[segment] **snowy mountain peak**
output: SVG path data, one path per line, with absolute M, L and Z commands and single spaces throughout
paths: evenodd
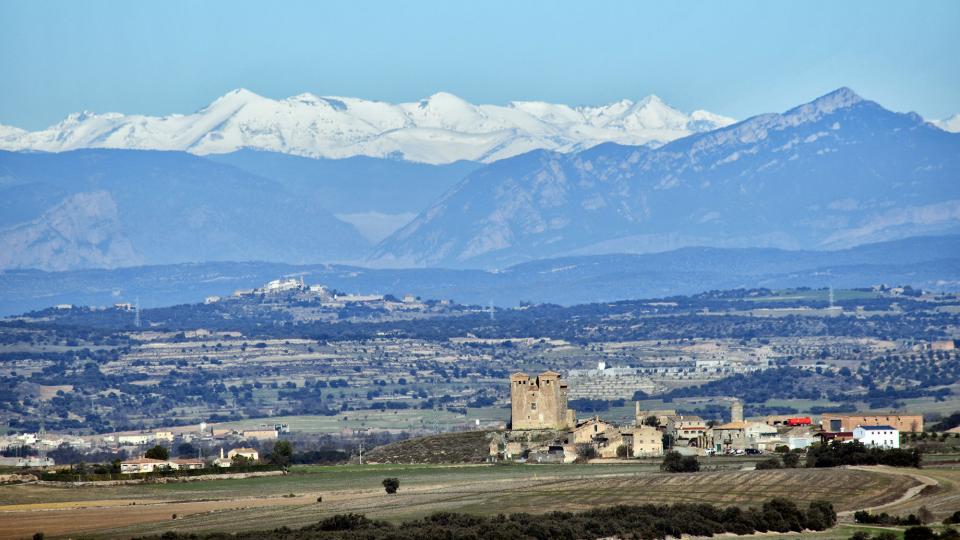
M 960 133 L 960 112 L 950 117 L 940 120 L 935 120 L 931 121 L 932 124 L 945 131 L 956 133 Z
M 202 110 L 211 110 L 223 107 L 229 107 L 233 108 L 245 106 L 245 105 L 266 99 L 253 92 L 242 88 L 238 88 L 227 93 L 215 100 Z
M 326 97 L 307 92 L 280 100 L 273 100 L 241 87 L 226 93 L 193 114 L 174 114 L 162 117 L 86 112 L 70 114 L 65 120 L 45 130 L 27 132 L 11 127 L 0 128 L 0 149 L 58 151 L 85 148 L 115 148 L 181 150 L 201 155 L 231 152 L 244 147 L 311 157 L 342 158 L 360 155 L 397 158 L 428 163 L 446 163 L 462 160 L 490 162 L 537 149 L 569 152 L 607 142 L 629 145 L 659 146 L 680 137 L 728 125 L 734 120 L 702 110 L 691 116 L 673 108 L 654 94 L 635 102 L 626 99 L 606 105 L 571 107 L 566 105 L 532 101 L 495 105 L 475 105 L 449 92 L 438 92 L 416 102 L 395 104 L 345 97 Z

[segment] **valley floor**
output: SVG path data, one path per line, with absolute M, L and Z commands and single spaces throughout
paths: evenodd
M 333 514 L 355 512 L 382 519 L 399 520 L 420 517 L 440 510 L 485 514 L 520 512 L 541 513 L 556 510 L 573 511 L 618 504 L 689 502 L 753 505 L 776 496 L 785 496 L 802 504 L 814 499 L 828 499 L 840 512 L 882 506 L 884 511 L 902 513 L 926 505 L 941 519 L 960 502 L 960 467 L 933 467 L 909 472 L 881 467 L 831 469 L 753 470 L 722 470 L 692 474 L 661 474 L 655 464 L 501 465 L 452 466 L 427 465 L 295 466 L 289 476 L 176 484 L 121 486 L 83 489 L 34 485 L 0 486 L 0 539 L 24 538 L 42 530 L 48 537 L 82 534 L 86 537 L 117 538 L 168 531 L 240 531 L 305 526 Z M 386 496 L 379 482 L 386 477 L 398 477 L 402 483 L 398 495 Z M 826 539 L 853 526 L 848 524 L 824 534 Z

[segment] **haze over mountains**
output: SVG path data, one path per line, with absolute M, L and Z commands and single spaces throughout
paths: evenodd
M 324 98 L 275 101 L 243 92 L 231 93 L 195 115 L 158 118 L 111 115 L 76 118 L 56 132 L 0 132 L 5 145 L 33 148 L 29 151 L 0 151 L 0 269 L 68 270 L 225 261 L 266 261 L 280 265 L 330 263 L 379 267 L 433 267 L 501 270 L 519 264 L 571 256 L 603 256 L 598 264 L 627 264 L 611 254 L 652 253 L 702 245 L 715 249 L 770 248 L 819 252 L 918 236 L 960 234 L 960 134 L 950 133 L 912 113 L 894 113 L 843 88 L 781 114 L 764 114 L 715 129 L 681 113 L 658 116 L 675 140 L 651 138 L 652 112 L 666 110 L 658 100 L 588 110 L 542 104 L 475 107 L 447 95 L 436 95 L 422 103 L 398 106 L 354 100 L 339 109 Z M 386 110 L 417 121 L 388 133 L 445 133 L 429 139 L 445 149 L 429 159 L 389 159 L 365 156 L 329 159 L 289 155 L 298 148 L 317 148 L 318 141 L 341 149 L 358 132 L 342 128 L 370 107 L 383 119 Z M 464 147 L 449 144 L 448 133 L 502 127 L 507 120 L 530 127 L 567 126 L 548 146 L 489 163 L 453 159 Z M 956 279 L 948 269 L 927 268 L 921 273 L 904 261 L 895 271 L 869 274 L 871 278 L 914 275 L 922 283 L 948 285 Z M 190 152 L 94 148 L 49 153 L 35 150 L 109 145 L 150 146 L 158 143 L 179 145 Z M 600 133 L 646 138 L 635 146 L 607 142 L 581 150 Z M 492 153 L 471 154 L 487 160 L 521 151 L 516 128 L 509 128 L 511 143 Z M 464 298 L 470 280 L 457 279 L 452 298 Z M 281 153 L 246 148 L 282 143 Z M 328 124 L 319 120 L 318 111 L 329 111 Z M 714 256 L 694 258 L 710 266 Z
M 227 93 L 194 114 L 157 117 L 139 115 L 76 113 L 50 128 L 33 133 L 0 124 L 0 149 L 49 151 L 54 152 L 83 148 L 109 148 L 187 151 L 198 155 L 230 153 L 242 149 L 255 149 L 311 157 L 334 158 L 369 156 L 438 164 L 464 160 L 490 162 L 540 148 L 565 152 L 586 148 L 606 141 L 632 145 L 658 145 L 690 134 L 728 125 L 735 120 L 702 110 L 686 115 L 652 95 L 635 102 L 626 99 L 606 105 L 574 107 L 543 102 L 517 101 L 504 106 L 471 104 L 452 94 L 441 92 L 417 102 L 396 104 L 345 97 L 319 97 L 308 92 L 282 100 L 270 99 L 241 88 Z
M 691 294 L 709 290 L 762 287 L 772 288 L 811 287 L 853 288 L 885 283 L 908 285 L 927 290 L 957 290 L 960 286 L 960 235 L 936 237 L 918 237 L 833 251 L 791 251 L 761 248 L 687 248 L 663 253 L 594 255 L 541 260 L 494 271 L 470 269 L 375 269 L 344 265 L 297 265 L 263 262 L 223 262 L 83 270 L 50 273 L 37 270 L 11 270 L 0 273 L 0 317 L 61 303 L 108 306 L 116 302 L 138 302 L 145 308 L 184 303 L 197 303 L 211 295 L 228 295 L 238 289 L 250 289 L 282 276 L 302 277 L 307 284 L 321 283 L 347 293 L 414 294 L 427 299 L 453 299 L 464 304 L 514 306 L 523 301 L 566 305 Z

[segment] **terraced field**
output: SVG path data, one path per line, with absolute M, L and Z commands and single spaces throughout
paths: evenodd
M 833 469 L 758 471 L 733 470 L 681 475 L 657 473 L 654 465 L 617 464 L 611 465 L 447 466 L 392 466 L 300 467 L 288 476 L 178 484 L 121 486 L 81 489 L 28 485 L 0 487 L 0 538 L 23 538 L 41 530 L 49 537 L 81 534 L 94 537 L 120 537 L 171 530 L 190 531 L 227 531 L 269 529 L 283 525 L 297 528 L 335 513 L 356 512 L 396 521 L 444 510 L 489 514 L 504 512 L 545 512 L 555 510 L 573 510 L 623 503 L 698 501 L 722 504 L 751 505 L 781 494 L 801 503 L 818 498 L 829 499 L 841 510 L 876 506 L 894 500 L 919 482 L 913 478 L 869 470 Z M 401 478 L 400 494 L 387 497 L 379 483 L 387 475 Z

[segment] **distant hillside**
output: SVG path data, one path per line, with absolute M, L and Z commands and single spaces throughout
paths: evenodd
M 274 180 L 299 198 L 332 213 L 340 219 L 354 225 L 370 242 L 377 242 L 407 223 L 421 211 L 455 185 L 466 175 L 482 166 L 478 163 L 462 161 L 444 165 L 433 165 L 398 160 L 373 158 L 361 156 L 342 159 L 315 159 L 265 151 L 241 150 L 233 153 L 204 156 L 208 160 L 229 165 L 264 178 Z
M 0 268 L 34 268 L 57 270 L 97 267 L 101 268 L 223 260 L 259 259 L 295 263 L 357 259 L 369 243 L 351 226 L 275 181 L 182 152 L 111 150 L 81 150 L 56 154 L 0 152 Z
M 452 463 L 483 463 L 489 454 L 489 436 L 491 432 L 479 431 L 448 433 L 415 438 L 389 444 L 372 449 L 364 455 L 364 461 L 371 463 L 397 463 L 412 464 L 429 463 L 433 464 Z
M 233 290 L 252 288 L 282 276 L 303 276 L 307 283 L 321 283 L 346 292 L 413 294 L 426 298 L 450 299 L 469 304 L 513 306 L 522 301 L 568 305 L 583 303 L 691 294 L 713 289 L 815 287 L 853 288 L 881 284 L 902 284 L 930 290 L 960 290 L 960 236 L 910 238 L 834 251 L 790 251 L 775 249 L 686 248 L 669 252 L 640 255 L 604 255 L 559 258 L 518 265 L 499 272 L 440 269 L 371 269 L 340 265 L 296 265 L 280 263 L 247 262 L 204 263 L 61 272 L 11 270 L 0 273 L 0 314 L 11 315 L 60 303 L 107 306 L 115 302 L 139 300 L 144 308 L 198 302 L 211 295 L 229 295 Z

